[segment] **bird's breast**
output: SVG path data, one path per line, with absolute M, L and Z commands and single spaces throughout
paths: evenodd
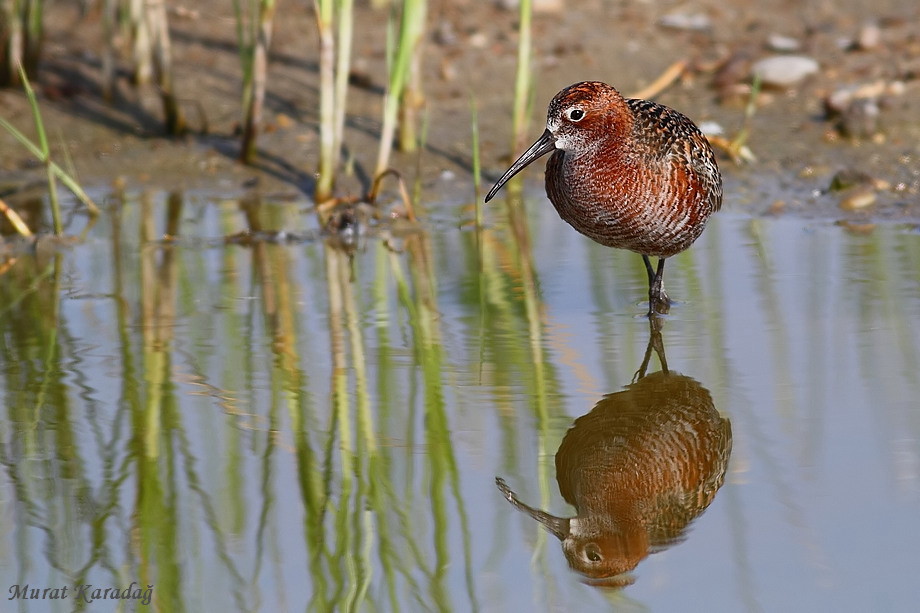
M 557 150 L 548 162 L 545 176 L 547 195 L 562 218 L 579 232 L 606 246 L 631 250 L 645 255 L 668 257 L 686 249 L 701 233 L 712 208 L 708 192 L 700 177 L 692 169 L 664 161 L 645 161 L 600 153 L 574 154 Z

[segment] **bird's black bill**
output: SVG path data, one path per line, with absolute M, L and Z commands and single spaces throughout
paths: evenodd
M 485 202 L 489 202 L 504 184 L 525 167 L 537 159 L 555 149 L 555 139 L 551 132 L 547 129 L 538 140 L 525 151 L 498 180 L 490 190 L 485 198 Z
M 516 494 L 511 490 L 502 478 L 496 476 L 496 485 L 506 499 L 512 506 L 528 515 L 540 523 L 547 530 L 561 540 L 565 540 L 570 531 L 570 519 L 566 518 L 553 516 L 541 510 L 525 504 L 518 499 Z

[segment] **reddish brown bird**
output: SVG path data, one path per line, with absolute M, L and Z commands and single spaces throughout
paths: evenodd
M 561 90 L 549 104 L 545 132 L 498 180 L 486 196 L 487 203 L 507 181 L 530 163 L 549 152 L 554 152 L 547 164 L 545 176 L 546 192 L 561 218 L 581 233 L 606 246 L 631 250 L 642 255 L 649 278 L 649 313 L 668 313 L 670 302 L 662 283 L 665 259 L 687 249 L 701 234 L 710 215 L 721 207 L 722 181 L 716 160 L 708 141 L 692 121 L 674 109 L 646 100 L 625 98 L 613 87 L 600 81 L 578 83 Z M 657 270 L 653 267 L 649 256 L 658 256 Z
M 577 419 L 566 434 L 555 456 L 557 484 L 564 499 L 576 509 L 576 517 L 559 517 L 523 503 L 500 477 L 495 482 L 506 499 L 517 509 L 523 511 L 560 539 L 569 566 L 586 576 L 590 583 L 612 587 L 629 584 L 633 579 L 625 575 L 649 555 L 685 540 L 689 524 L 709 506 L 724 481 L 732 446 L 731 423 L 716 410 L 709 391 L 692 378 L 664 370 L 644 377 L 624 390 L 605 396 L 591 412 Z

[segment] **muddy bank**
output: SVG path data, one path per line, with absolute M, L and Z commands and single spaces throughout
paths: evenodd
M 695 2 L 679 4 L 593 1 L 580 4 L 577 12 L 548 1 L 534 19 L 537 85 L 531 132 L 540 133 L 545 104 L 559 88 L 581 79 L 605 79 L 628 94 L 648 85 L 675 61 L 685 58 L 690 68 L 656 98 L 731 139 L 743 125 L 752 69 L 769 56 L 800 56 L 816 62 L 817 69 L 790 84 L 764 88 L 758 98 L 747 142 L 757 161 L 738 166 L 723 155 L 720 159 L 726 181 L 726 207 L 762 214 L 790 214 L 861 220 L 920 220 L 920 8 L 911 0 L 888 0 L 867 7 L 855 1 L 802 7 L 792 2 Z M 232 196 L 252 191 L 305 199 L 311 194 L 317 155 L 316 121 L 318 104 L 315 27 L 311 10 L 299 4 L 281 4 L 275 30 L 260 161 L 254 168 L 237 165 L 240 75 L 231 6 L 211 0 L 171 12 L 176 81 L 193 133 L 178 140 L 161 138 L 158 99 L 154 90 L 134 91 L 123 74 L 114 106 L 103 102 L 100 89 L 101 25 L 97 14 L 79 15 L 73 7 L 55 4 L 48 8 L 48 46 L 38 81 L 43 109 L 58 161 L 68 152 L 85 186 L 102 190 L 113 184 L 158 190 L 197 189 Z M 432 207 L 472 201 L 470 96 L 478 103 L 486 181 L 510 158 L 510 111 L 516 47 L 516 13 L 493 2 L 432 2 L 425 60 L 428 128 L 427 146 L 420 156 L 395 156 L 393 166 L 423 186 L 423 201 Z M 339 193 L 355 195 L 363 191 L 376 154 L 385 72 L 385 13 L 362 4 L 358 9 L 346 147 L 351 173 L 339 182 Z M 41 180 L 42 172 L 21 146 L 0 133 L 0 184 L 11 203 L 19 187 Z M 2 116 L 30 133 L 31 118 L 20 92 L 1 91 Z M 827 101 L 853 92 L 854 110 L 831 116 Z M 827 191 L 842 169 L 853 186 L 839 192 Z M 541 172 L 526 175 L 534 190 L 540 190 Z

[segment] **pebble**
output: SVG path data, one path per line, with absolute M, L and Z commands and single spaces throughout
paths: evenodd
M 801 49 L 801 42 L 797 39 L 792 37 L 776 34 L 774 34 L 769 36 L 767 43 L 769 48 L 774 51 L 781 52 L 793 52 Z
M 875 203 L 877 195 L 874 189 L 868 186 L 861 186 L 847 192 L 839 201 L 839 208 L 846 210 L 857 210 L 868 207 Z
M 875 136 L 878 131 L 878 121 L 880 110 L 877 101 L 873 99 L 856 99 L 850 104 L 845 112 L 840 115 L 840 129 L 844 135 L 854 138 L 866 138 Z
M 753 65 L 752 70 L 753 75 L 759 78 L 763 85 L 780 88 L 787 88 L 796 84 L 811 75 L 818 72 L 819 68 L 818 62 L 808 56 L 784 55 L 778 55 L 759 60 Z
M 534 11 L 538 13 L 550 13 L 561 12 L 565 4 L 563 0 L 534 0 L 533 5 Z
M 537 13 L 556 13 L 561 11 L 564 6 L 563 0 L 532 0 L 533 11 Z M 520 2 L 519 0 L 500 0 L 496 3 L 505 10 L 518 10 Z
M 458 40 L 458 36 L 455 28 L 452 22 L 446 19 L 441 19 L 438 23 L 435 29 L 433 37 L 436 44 L 444 46 L 451 46 L 457 44 Z
M 850 168 L 836 172 L 831 180 L 828 191 L 839 193 L 838 205 L 842 210 L 853 211 L 869 207 L 876 202 L 878 189 L 884 188 L 884 182 L 876 179 L 861 170 Z
M 881 30 L 877 24 L 870 23 L 863 26 L 859 32 L 856 44 L 859 49 L 866 51 L 876 49 L 879 45 L 881 41 Z
M 484 32 L 479 31 L 474 33 L 469 36 L 467 40 L 467 44 L 472 48 L 483 49 L 487 47 L 489 43 L 489 39 Z
M 875 181 L 872 176 L 860 170 L 852 168 L 847 168 L 836 172 L 832 178 L 828 187 L 828 191 L 834 192 L 838 192 L 859 186 L 870 186 L 874 185 Z
M 674 29 L 692 31 L 708 31 L 711 27 L 711 21 L 706 15 L 699 13 L 675 13 L 663 16 L 659 19 L 658 24 L 663 27 Z
M 826 111 L 830 117 L 837 119 L 839 130 L 845 135 L 856 138 L 876 136 L 878 130 L 878 120 L 880 113 L 880 101 L 892 97 L 898 96 L 904 93 L 904 83 L 899 81 L 890 82 L 878 81 L 873 83 L 839 88 L 825 98 L 824 102 Z
M 826 105 L 828 109 L 837 112 L 844 112 L 852 101 L 858 99 L 879 99 L 885 97 L 894 97 L 902 95 L 905 91 L 906 87 L 903 81 L 877 81 L 853 86 L 845 86 L 836 90 L 826 98 Z
M 724 128 L 717 122 L 709 120 L 711 121 L 701 121 L 698 125 L 698 127 L 703 134 L 709 136 L 718 136 L 726 134 Z

